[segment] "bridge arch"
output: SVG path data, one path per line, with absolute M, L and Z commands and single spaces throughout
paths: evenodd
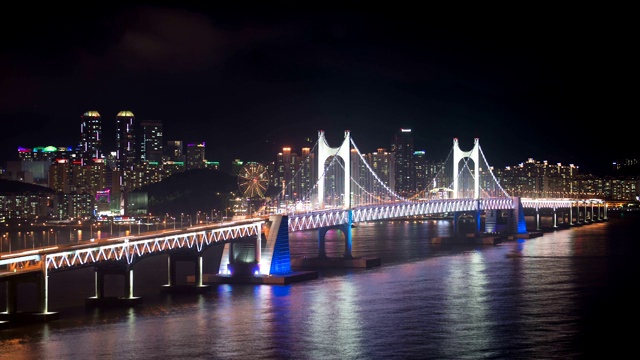
M 332 156 L 339 156 L 344 162 L 344 186 L 343 209 L 349 209 L 351 205 L 350 202 L 351 197 L 350 184 L 351 171 L 350 156 L 350 131 L 346 130 L 344 134 L 344 139 L 341 145 L 337 148 L 330 147 L 327 142 L 323 130 L 318 130 L 318 169 L 320 178 L 319 179 L 317 188 L 318 190 L 318 201 L 320 209 L 324 209 L 325 201 L 324 189 L 325 185 L 324 174 L 325 169 L 324 165 L 327 159 Z
M 479 164 L 479 138 L 475 138 L 473 148 L 469 151 L 462 151 L 459 146 L 458 139 L 454 137 L 453 142 L 453 197 L 457 200 L 459 191 L 458 186 L 459 175 L 458 172 L 459 161 L 464 158 L 470 158 L 474 163 L 474 199 L 478 199 L 480 196 L 480 187 Z

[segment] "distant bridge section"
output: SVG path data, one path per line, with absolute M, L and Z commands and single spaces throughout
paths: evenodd
M 424 201 L 406 202 L 384 205 L 372 205 L 356 207 L 348 210 L 338 209 L 295 214 L 289 214 L 289 232 L 314 229 L 330 226 L 362 222 L 427 215 L 460 212 L 475 212 L 487 210 L 511 210 L 518 205 L 512 198 L 492 198 L 488 199 L 439 199 Z

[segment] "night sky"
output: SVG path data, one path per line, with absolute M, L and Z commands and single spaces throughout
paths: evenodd
M 0 142 L 0 163 L 17 158 L 17 146 L 73 146 L 79 141 L 80 115 L 92 109 L 102 114 L 105 147 L 114 147 L 115 117 L 120 110 L 131 110 L 138 120 L 162 120 L 165 140 L 206 143 L 207 159 L 225 164 L 235 158 L 263 162 L 275 160 L 275 153 L 287 145 L 298 151 L 307 138 L 314 143 L 319 129 L 325 130 L 330 145 L 337 147 L 348 129 L 361 152 L 371 152 L 380 147 L 390 149 L 392 135 L 401 128 L 412 128 L 416 150 L 425 150 L 429 159 L 445 159 L 456 137 L 464 151 L 471 149 L 476 136 L 489 163 L 497 168 L 520 163 L 530 158 L 577 165 L 586 172 L 601 172 L 618 158 L 639 157 L 635 142 L 638 136 L 630 89 L 637 75 L 629 70 L 636 60 L 630 10 L 621 8 L 545 7 L 533 2 L 526 7 L 469 7 L 464 2 L 448 8 L 400 1 L 378 5 L 368 2 L 271 2 L 241 1 L 210 5 L 174 5 L 170 2 L 96 5 L 74 5 L 73 10 L 47 5 L 19 5 L 6 12 L 0 27 L 0 119 L 2 123 Z

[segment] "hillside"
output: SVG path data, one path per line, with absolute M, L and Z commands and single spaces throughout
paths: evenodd
M 38 193 L 56 193 L 53 189 L 47 187 L 16 181 L 0 179 L 0 194 L 15 194 Z
M 160 182 L 148 185 L 139 190 L 148 193 L 149 205 L 149 212 L 153 214 L 162 214 L 167 213 L 175 215 L 180 213 L 193 214 L 200 210 L 207 213 L 214 209 L 223 210 L 226 198 L 230 192 L 238 191 L 237 177 L 220 171 L 205 169 L 192 169 L 172 176 Z

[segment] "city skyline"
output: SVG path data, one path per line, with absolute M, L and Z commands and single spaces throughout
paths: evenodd
M 138 120 L 162 120 L 166 139 L 207 143 L 207 157 L 222 163 L 234 158 L 250 160 L 287 146 L 298 148 L 295 139 L 316 141 L 318 130 L 324 130 L 331 145 L 341 142 L 344 130 L 350 130 L 355 143 L 366 153 L 389 145 L 398 128 L 411 128 L 416 135 L 416 149 L 424 150 L 429 158 L 445 158 L 455 137 L 464 149 L 471 148 L 476 137 L 495 167 L 514 165 L 531 158 L 580 166 L 586 173 L 599 173 L 610 168 L 614 160 L 638 157 L 634 145 L 637 135 L 623 126 L 631 97 L 614 84 L 632 63 L 623 37 L 629 33 L 626 21 L 603 21 L 609 10 L 575 12 L 575 8 L 533 9 L 507 9 L 508 17 L 491 9 L 465 14 L 435 7 L 426 12 L 418 9 L 367 6 L 366 11 L 356 4 L 298 4 L 290 2 L 180 5 L 171 2 L 160 5 L 137 3 L 109 5 L 81 4 L 76 9 L 85 17 L 45 6 L 38 13 L 20 7 L 13 13 L 16 23 L 4 28 L 0 62 L 7 70 L 0 80 L 0 120 L 5 128 L 0 143 L 0 160 L 14 158 L 18 146 L 76 145 L 82 113 L 96 110 L 102 115 L 106 138 L 111 136 L 117 112 L 132 111 Z
M 285 148 L 289 148 L 292 153 L 302 154 L 304 148 L 312 148 L 318 139 L 309 137 L 311 136 L 283 143 L 283 145 L 271 144 L 271 152 L 262 152 L 252 159 L 229 153 L 229 158 L 219 159 L 209 150 L 205 150 L 206 161 L 219 163 L 223 171 L 229 172 L 237 160 L 244 162 L 256 162 L 266 164 L 273 163 L 277 156 Z M 372 149 L 362 149 L 357 142 L 356 145 L 363 154 L 372 153 L 382 148 L 389 152 L 393 152 L 393 136 L 405 131 L 415 139 L 417 134 L 410 129 L 398 128 L 394 133 L 389 135 L 389 143 L 376 146 Z M 103 125 L 102 152 L 104 156 L 116 151 L 117 146 L 115 142 L 116 136 L 116 131 L 114 126 L 112 136 L 105 134 Z M 79 131 L 77 141 L 73 144 L 58 144 L 54 142 L 29 146 L 22 145 L 18 148 L 29 149 L 48 146 L 63 147 L 75 151 L 82 141 L 82 136 Z M 564 165 L 574 165 L 581 169 L 581 164 L 569 163 L 533 157 L 529 157 L 513 164 L 505 164 L 498 167 L 500 168 L 516 166 L 532 159 L 536 161 L 545 162 L 554 165 L 560 163 Z M 167 153 L 167 142 L 174 141 L 181 141 L 185 147 L 182 153 L 186 153 L 186 144 L 205 144 L 206 149 L 206 141 L 186 141 L 182 139 L 175 139 L 165 133 L 163 146 L 165 154 Z M 461 151 L 470 151 L 473 147 L 473 139 L 458 139 Z M 5 166 L 7 161 L 19 161 L 18 149 L 6 160 L 0 159 L 0 168 Z M 344 132 L 339 137 L 328 138 L 331 147 L 338 147 L 342 143 Z M 430 157 L 425 153 L 425 158 L 431 161 L 442 161 L 446 157 L 436 158 Z M 128 111 L 123 111 L 134 117 L 137 125 L 146 120 L 138 120 L 133 113 Z M 424 152 L 423 148 L 414 145 L 413 151 Z M 85 112 L 93 114 L 100 112 L 93 110 Z M 139 148 L 140 143 L 135 143 L 135 147 Z M 264 144 L 265 150 L 270 144 Z M 452 145 L 447 151 L 453 149 Z M 483 143 L 480 141 L 481 149 Z M 349 135 L 353 138 L 353 134 Z M 620 158 L 616 160 L 624 160 Z

